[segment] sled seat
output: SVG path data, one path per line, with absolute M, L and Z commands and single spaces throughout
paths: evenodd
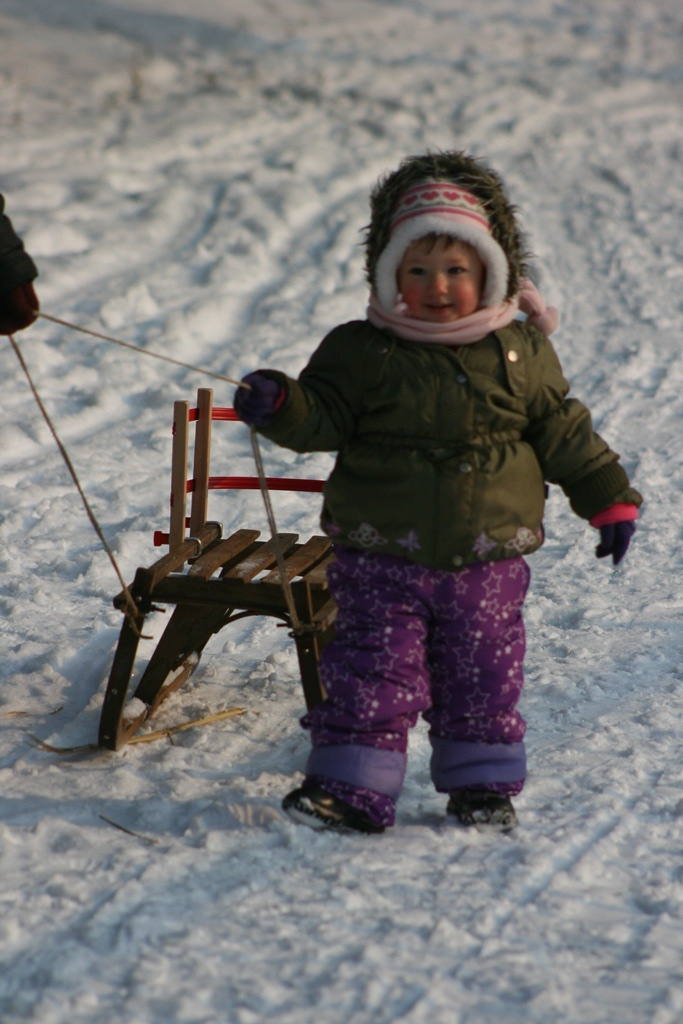
M 169 552 L 146 568 L 138 568 L 129 590 L 138 611 L 131 615 L 125 591 L 114 597 L 114 606 L 126 612 L 105 693 L 99 728 L 99 747 L 116 750 L 123 746 L 169 695 L 179 689 L 197 667 L 204 647 L 212 636 L 233 621 L 249 616 L 266 615 L 284 622 L 295 641 L 305 702 L 309 710 L 324 697 L 317 668 L 320 652 L 332 636 L 336 607 L 327 590 L 326 569 L 333 557 L 329 538 L 315 535 L 302 544 L 295 533 L 280 533 L 274 538 L 259 541 L 259 530 L 245 528 L 223 538 L 221 523 L 207 520 L 209 490 L 259 488 L 257 477 L 211 477 L 209 472 L 212 422 L 238 420 L 234 409 L 214 408 L 212 389 L 199 389 L 196 408 L 191 409 L 187 401 L 174 404 L 170 533 L 155 532 L 155 545 L 169 544 Z M 170 604 L 174 610 L 135 689 L 132 703 L 128 696 L 137 651 L 146 617 Z M 288 478 L 266 478 L 270 490 L 322 492 L 322 481 Z M 277 561 L 278 550 L 283 558 L 297 623 L 293 622 Z M 195 424 L 193 478 L 188 480 L 189 425 Z M 192 494 L 190 517 L 186 516 L 187 494 Z

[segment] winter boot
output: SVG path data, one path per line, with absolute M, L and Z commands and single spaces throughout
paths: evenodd
M 517 816 L 509 796 L 483 789 L 461 789 L 451 793 L 447 807 L 447 812 L 456 816 L 461 823 L 468 826 L 473 825 L 480 831 L 491 831 L 508 832 L 514 829 L 518 824 Z
M 350 805 L 316 785 L 306 782 L 303 786 L 294 790 L 284 797 L 282 804 L 283 809 L 292 820 L 318 830 L 333 830 L 344 832 L 380 833 L 384 831 L 384 826 L 372 820 L 366 812 Z

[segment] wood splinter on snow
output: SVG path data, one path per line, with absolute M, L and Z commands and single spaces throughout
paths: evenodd
M 25 717 L 37 716 L 43 714 L 43 712 L 22 710 L 4 712 L 0 713 L 0 718 Z M 49 716 L 53 716 L 59 714 L 65 707 L 62 705 L 46 713 Z
M 158 845 L 159 841 L 158 839 L 141 834 L 130 829 L 100 813 L 99 818 L 103 821 L 126 834 L 139 839 L 151 845 Z
M 203 726 L 247 713 L 248 708 L 234 707 L 213 714 L 165 728 L 154 732 L 133 737 L 128 742 L 129 744 L 151 742 L 165 738 L 169 738 L 176 733 L 198 726 Z M 100 750 L 99 744 L 88 744 L 70 747 L 58 747 L 50 744 L 29 733 L 28 738 L 32 741 L 31 745 L 47 752 L 65 755 Z
M 238 707 L 229 709 L 207 716 L 153 732 L 132 737 L 127 743 L 130 744 L 152 742 L 165 737 L 170 737 L 176 733 L 197 726 L 201 726 L 209 724 L 246 713 L 247 709 Z

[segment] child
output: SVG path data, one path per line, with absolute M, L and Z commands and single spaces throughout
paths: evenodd
M 303 785 L 284 798 L 283 807 L 294 820 L 318 828 L 379 832 L 392 823 L 405 771 L 408 730 L 422 713 L 430 726 L 431 776 L 437 791 L 449 794 L 447 810 L 463 824 L 508 832 L 518 821 L 510 798 L 521 791 L 525 778 L 524 722 L 516 708 L 522 687 L 525 643 L 522 608 L 530 576 L 524 557 L 542 545 L 545 481 L 560 484 L 577 514 L 601 530 L 596 555 L 619 562 L 628 548 L 641 500 L 608 445 L 593 430 L 589 410 L 573 398 L 547 335 L 557 324 L 557 315 L 524 278 L 526 255 L 515 212 L 496 173 L 465 153 L 448 152 L 408 158 L 372 191 L 365 264 L 371 291 L 367 319 L 340 325 L 325 338 L 296 382 L 273 369 L 250 374 L 234 399 L 240 417 L 271 439 L 296 451 L 337 450 L 336 466 L 325 486 L 321 526 L 334 541 L 337 559 L 328 573 L 330 591 L 338 606 L 335 637 L 322 654 L 320 670 L 327 698 L 301 720 L 313 740 Z M 528 315 L 525 324 L 514 318 L 520 309 Z

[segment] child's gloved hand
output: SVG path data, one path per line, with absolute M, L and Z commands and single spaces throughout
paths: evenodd
M 601 538 L 596 550 L 596 557 L 601 558 L 611 556 L 615 566 L 622 560 L 627 551 L 636 528 L 635 520 L 638 514 L 637 506 L 623 503 L 614 505 L 604 510 L 590 520 L 591 525 L 599 529 Z
M 234 399 L 234 408 L 241 420 L 250 425 L 261 427 L 267 426 L 286 398 L 286 388 L 279 381 L 268 376 L 264 372 L 258 371 L 249 374 L 243 378 L 243 383 L 250 385 L 249 389 L 242 387 L 237 389 Z
M 32 283 L 28 282 L 16 287 L 0 296 L 0 335 L 7 335 L 12 334 L 27 327 L 36 320 L 36 312 L 39 308 L 39 303 Z
M 596 557 L 601 558 L 612 555 L 613 564 L 617 565 L 625 556 L 636 528 L 634 521 L 626 521 L 600 527 L 601 542 L 596 548 Z

